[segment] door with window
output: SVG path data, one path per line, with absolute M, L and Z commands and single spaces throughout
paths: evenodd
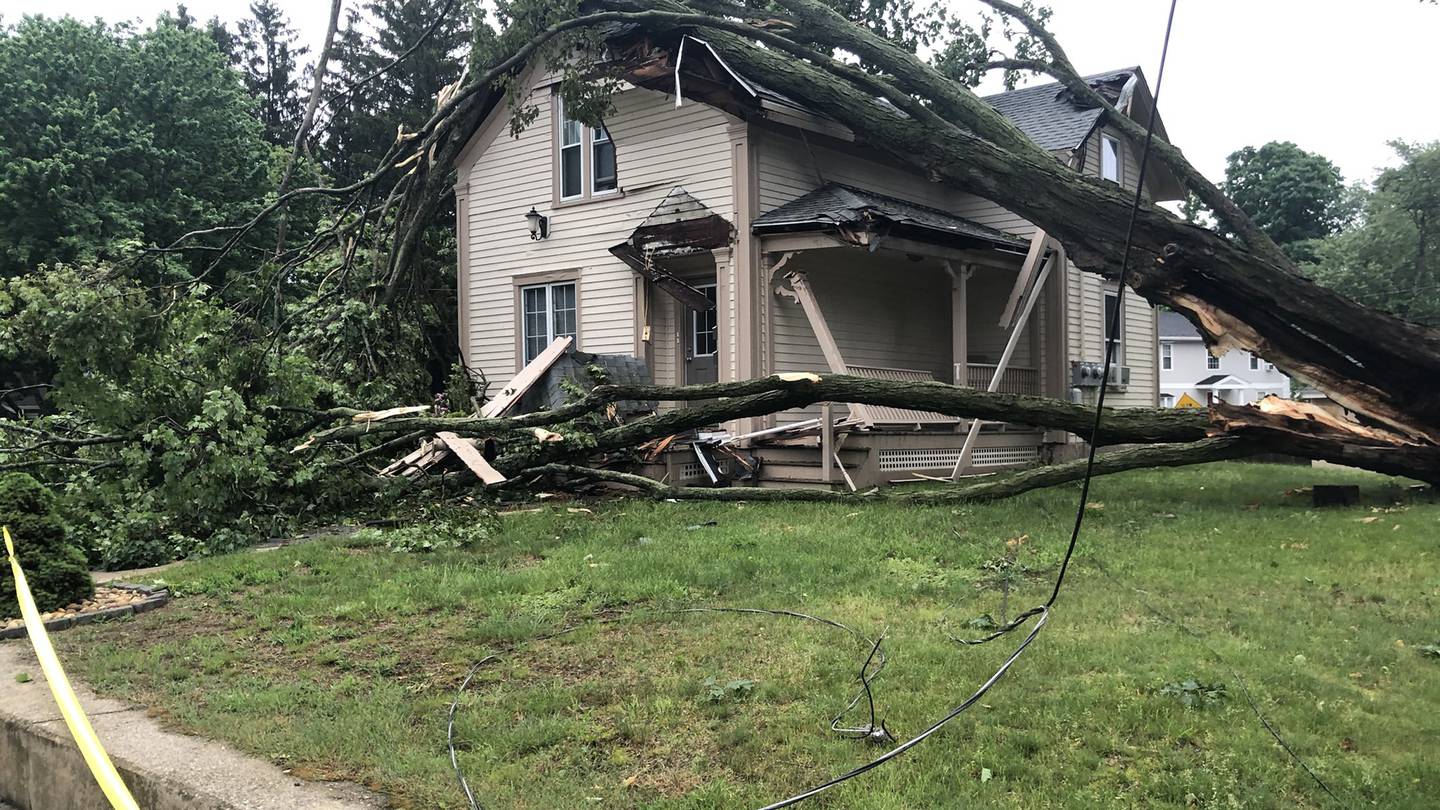
M 691 282 L 691 286 L 705 294 L 713 306 L 703 311 L 684 306 L 681 330 L 685 384 L 713 383 L 718 381 L 718 314 L 715 305 L 717 298 L 717 286 L 714 281 L 700 283 Z

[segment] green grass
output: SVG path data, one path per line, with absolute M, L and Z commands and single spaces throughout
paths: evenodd
M 347 778 L 387 791 L 402 807 L 463 808 L 445 748 L 446 710 L 469 665 L 493 651 L 521 644 L 478 675 L 460 705 L 461 762 L 486 808 L 734 808 L 774 801 L 864 761 L 880 750 L 827 732 L 828 719 L 853 694 L 855 670 L 867 651 L 841 632 L 794 619 L 658 613 L 676 605 L 732 605 L 799 610 L 845 622 L 872 636 L 886 628 L 890 665 L 874 685 L 881 717 L 903 739 L 939 717 L 991 674 L 1019 637 L 963 648 L 946 638 L 980 613 L 1000 617 L 1002 598 L 991 563 L 1020 535 L 1010 614 L 1046 598 L 1069 531 L 1077 490 L 1068 486 L 986 506 L 948 507 L 610 502 L 505 516 L 505 531 L 478 549 L 418 555 L 342 539 L 191 563 L 166 576 L 181 598 L 163 611 L 58 635 L 65 663 L 100 691 L 145 702 L 178 728 L 228 741 L 311 778 Z M 908 755 L 812 802 L 835 808 L 1003 807 L 1328 807 L 1334 804 L 1292 763 L 1256 720 L 1231 672 L 1206 652 L 1207 643 L 1240 673 L 1268 719 L 1350 807 L 1440 807 L 1436 760 L 1440 728 L 1440 661 L 1415 649 L 1440 640 L 1434 600 L 1440 595 L 1440 504 L 1410 501 L 1400 482 L 1343 470 L 1230 464 L 1098 479 L 1085 535 L 1050 626 L 984 702 Z M 1364 506 L 1316 511 L 1290 489 L 1318 482 L 1362 482 Z M 1187 708 L 1165 685 L 1190 680 L 1226 688 L 1220 701 Z M 612 617 L 549 640 L 527 641 L 597 615 Z M 1204 643 L 1154 614 L 1144 602 L 1182 620 Z

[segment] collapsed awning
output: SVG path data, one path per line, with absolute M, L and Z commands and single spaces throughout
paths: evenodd
M 733 228 L 730 222 L 712 211 L 680 186 L 676 185 L 624 242 L 610 248 L 610 252 L 655 286 L 690 308 L 703 311 L 714 308 L 715 304 L 705 294 L 672 275 L 664 266 L 664 260 L 701 254 L 730 245 Z
M 760 235 L 803 232 L 830 232 L 849 242 L 859 244 L 869 241 L 860 237 L 883 237 L 889 235 L 964 248 L 993 248 L 1022 251 L 1028 247 L 1028 241 L 938 209 L 838 183 L 830 183 L 759 216 L 752 224 L 753 232 Z

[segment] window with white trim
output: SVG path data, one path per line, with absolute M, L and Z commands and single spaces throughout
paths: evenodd
M 1175 399 L 1174 395 L 1166 393 L 1162 393 L 1159 398 L 1161 407 L 1170 408 L 1174 407 Z
M 614 141 L 605 126 L 588 127 L 567 115 L 562 98 L 557 94 L 555 98 L 557 121 L 557 145 L 558 196 L 560 201 L 566 202 L 607 195 L 618 190 L 618 176 Z
M 1112 136 L 1102 134 L 1100 146 L 1100 173 L 1102 179 L 1117 183 L 1121 183 L 1121 148 L 1120 141 Z
M 562 282 L 521 287 L 523 365 L 531 362 L 557 338 L 575 336 L 577 332 L 578 312 L 575 282 Z
M 1219 357 L 1212 354 L 1207 354 L 1207 358 L 1206 362 L 1208 370 L 1219 370 L 1221 365 Z
M 712 306 L 705 310 L 691 310 L 691 346 L 694 356 L 714 356 L 718 350 L 718 329 L 717 310 L 714 305 L 717 299 L 717 284 L 693 284 L 696 290 L 704 293 Z
M 1251 354 L 1249 358 L 1249 366 L 1251 370 L 1260 370 L 1260 359 L 1257 355 Z
M 1161 342 L 1161 368 L 1164 370 L 1173 370 L 1173 343 L 1169 342 Z
M 1103 332 L 1107 346 L 1107 351 L 1112 351 L 1112 363 L 1116 366 L 1123 366 L 1125 361 L 1125 352 L 1124 339 L 1125 329 L 1123 307 L 1123 302 L 1118 290 L 1114 291 L 1107 290 L 1104 294 L 1104 317 Z M 1110 334 L 1111 324 L 1115 322 L 1118 309 L 1120 319 L 1119 328 L 1114 335 Z M 1113 349 L 1108 348 L 1113 345 Z

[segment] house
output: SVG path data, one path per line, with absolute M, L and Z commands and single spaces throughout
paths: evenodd
M 703 41 L 686 35 L 677 42 L 613 47 L 635 65 L 602 128 L 585 126 L 567 116 L 555 76 L 533 64 L 519 77 L 535 119 L 514 138 L 505 104 L 490 110 L 458 161 L 459 325 L 464 361 L 495 384 L 514 374 L 559 337 L 571 336 L 585 352 L 641 357 L 657 385 L 739 380 L 792 371 L 830 371 L 901 380 L 937 380 L 985 388 L 1003 365 L 997 390 L 1093 402 L 1107 340 L 1105 318 L 1119 306 L 1124 314 L 1108 403 L 1154 407 L 1158 396 L 1156 311 L 1135 294 L 1077 269 L 1027 221 L 985 199 L 942 186 L 858 141 L 848 129 L 765 87 L 763 77 L 739 76 Z M 834 459 L 855 486 L 957 469 L 970 425 L 951 417 L 893 408 L 840 407 L 840 451 L 820 458 L 821 437 L 801 433 L 823 410 L 818 406 L 722 426 L 766 465 L 762 483 L 796 485 L 830 478 Z M 1043 84 L 986 99 L 1039 144 L 1088 174 L 1134 189 L 1140 148 L 1108 124 L 1100 109 L 1082 107 L 1058 84 Z M 963 472 L 1030 463 L 1070 449 L 1065 434 L 987 423 L 964 456 Z M 1088 77 L 1089 82 L 1140 121 L 1148 119 L 1151 95 L 1138 67 Z M 1160 201 L 1179 198 L 1179 182 L 1152 162 L 1145 194 Z M 698 477 L 704 464 L 674 469 L 673 481 Z
M 1182 314 L 1172 311 L 1159 311 L 1160 344 L 1160 406 L 1165 407 L 1206 407 L 1213 399 L 1239 405 L 1251 404 L 1269 395 L 1289 398 L 1291 388 L 1289 377 L 1259 356 L 1243 350 L 1230 350 L 1217 357 L 1208 350 L 1196 328 Z

